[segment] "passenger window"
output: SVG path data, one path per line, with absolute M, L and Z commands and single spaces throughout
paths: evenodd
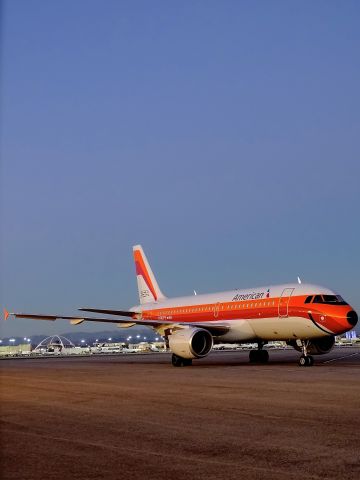
M 311 301 L 313 297 L 312 295 L 311 295 L 307 297 L 304 303 L 311 303 Z

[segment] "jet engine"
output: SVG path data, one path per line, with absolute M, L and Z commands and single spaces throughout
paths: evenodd
M 307 353 L 310 355 L 325 354 L 331 351 L 334 346 L 335 342 L 335 336 L 327 336 L 329 337 L 324 337 L 316 339 L 310 341 L 307 347 Z M 298 351 L 302 351 L 301 346 L 298 345 L 295 340 L 293 340 L 286 343 L 291 346 Z
M 186 328 L 177 331 L 170 335 L 169 336 L 169 347 L 174 354 L 185 359 L 202 358 L 209 354 L 213 345 L 213 337 L 207 330 L 199 328 Z

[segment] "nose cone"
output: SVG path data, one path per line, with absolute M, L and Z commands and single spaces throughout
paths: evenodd
M 358 316 L 356 312 L 353 310 L 352 310 L 347 313 L 347 320 L 349 324 L 353 327 L 357 324 L 358 320 Z

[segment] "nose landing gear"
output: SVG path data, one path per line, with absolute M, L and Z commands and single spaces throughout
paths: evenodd
M 309 342 L 310 341 L 302 341 L 302 355 L 299 360 L 298 364 L 300 365 L 298 366 L 311 366 L 314 364 L 314 360 L 313 357 L 307 354 L 307 349 Z

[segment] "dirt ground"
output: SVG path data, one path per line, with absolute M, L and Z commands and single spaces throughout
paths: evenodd
M 297 367 L 297 353 L 290 351 L 272 351 L 269 365 L 251 365 L 247 363 L 248 352 L 215 353 L 189 367 L 173 368 L 168 354 L 133 355 L 104 357 L 1 360 L 1 479 L 104 479 L 207 479 L 360 479 L 360 349 L 335 349 L 331 354 L 321 357 L 313 367 Z

